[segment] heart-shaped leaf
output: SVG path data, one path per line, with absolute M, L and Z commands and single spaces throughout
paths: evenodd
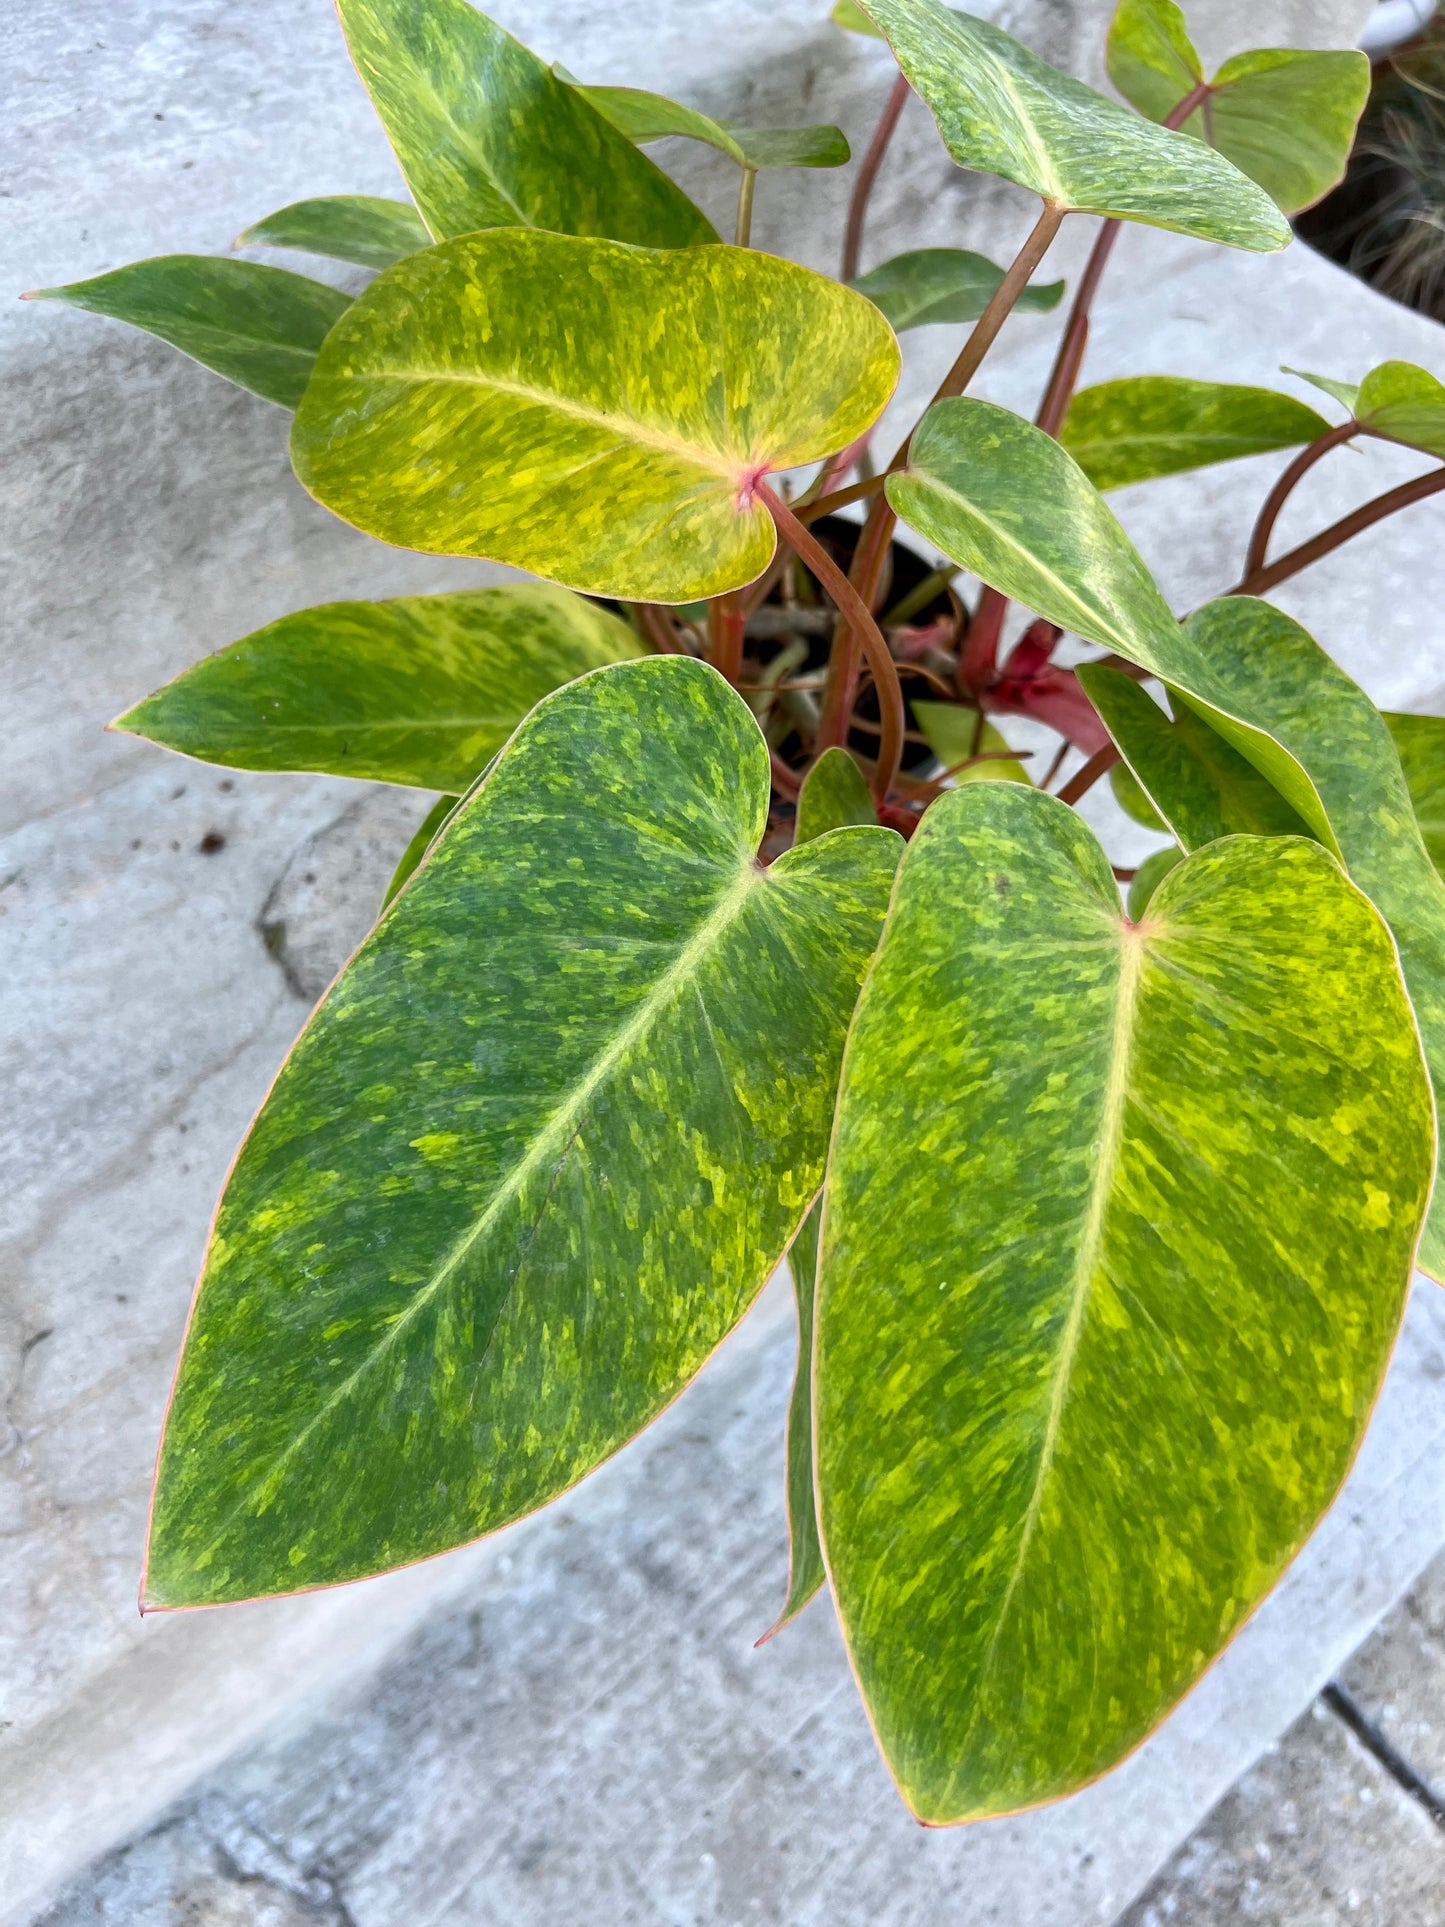
M 856 763 L 841 747 L 829 747 L 810 769 L 803 783 L 797 804 L 795 844 L 809 842 L 835 828 L 877 823 L 877 816 L 867 783 Z
M 901 840 L 883 828 L 840 830 L 761 869 L 754 856 L 768 814 L 769 756 L 747 708 L 714 671 L 691 658 L 661 657 L 598 671 L 543 701 L 451 819 L 418 871 L 318 1008 L 248 1133 L 220 1205 L 166 1422 L 153 1512 L 146 1597 L 151 1605 L 202 1604 L 341 1581 L 424 1558 L 526 1514 L 583 1477 L 667 1405 L 742 1315 L 787 1247 L 820 1184 L 843 1040 L 861 976 L 877 939 Z
M 1242 53 L 1225 62 L 1210 82 L 1207 96 L 1184 124 L 1183 131 L 1213 146 L 1266 191 L 1285 213 L 1294 213 L 1318 200 L 1342 178 L 1369 89 L 1369 61 L 1361 52 L 1265 49 Z M 1151 120 L 1163 121 L 1204 78 L 1199 58 L 1188 35 L 1183 13 L 1173 0 L 1121 0 L 1111 24 L 1107 50 L 1108 72 L 1118 90 Z
M 52 300 L 126 322 L 159 338 L 243 388 L 289 409 L 299 402 L 317 352 L 329 330 L 351 304 L 351 297 L 326 285 L 281 269 L 223 258 L 177 255 L 144 260 L 76 284 L 32 291 L 23 298 Z
M 1362 427 L 1377 436 L 1415 447 L 1445 460 L 1445 385 L 1424 369 L 1399 360 L 1386 362 L 1369 371 L 1356 393 L 1353 412 Z
M 904 1796 L 921 1819 L 939 1824 L 1010 1811 L 1072 1791 L 1125 1757 L 1189 1687 L 1292 1559 L 1339 1487 L 1359 1444 L 1401 1316 L 1433 1167 L 1432 1101 L 1394 949 L 1381 919 L 1320 846 L 1292 839 L 1229 838 L 1188 859 L 1159 885 L 1141 926 L 1123 918 L 1109 864 L 1088 828 L 1055 798 L 991 783 L 951 794 L 932 807 L 909 847 L 849 1038 L 825 1196 L 815 1350 L 816 1452 L 823 1542 L 844 1632 L 878 1738 Z
M 1299 625 L 1265 602 L 1237 596 L 1210 603 L 1180 626 L 1103 498 L 1057 441 L 1009 412 L 966 397 L 935 405 L 914 438 L 908 469 L 889 478 L 888 497 L 899 513 L 954 561 L 1041 615 L 1126 657 L 1165 681 L 1261 772 L 1318 837 L 1334 850 L 1385 917 L 1396 939 L 1437 1094 L 1445 1103 L 1445 885 L 1423 844 L 1388 727 L 1368 699 Z M 1445 1188 L 1442 1183 L 1421 1244 L 1420 1265 L 1445 1282 Z
M 1301 817 L 1252 763 L 1235 749 L 1175 691 L 1170 691 L 1174 715 L 1172 720 L 1135 680 L 1116 669 L 1097 664 L 1079 666 L 1077 677 L 1105 723 L 1129 770 L 1167 827 L 1188 852 L 1227 835 L 1242 834 L 1311 836 Z
M 379 270 L 432 243 L 432 235 L 411 203 L 369 196 L 342 195 L 307 199 L 288 206 L 247 228 L 236 240 L 236 247 L 261 245 L 298 250 Z
M 563 84 L 539 58 L 464 0 L 337 0 L 349 48 L 424 220 L 439 240 L 484 229 L 520 225 L 658 247 L 684 247 L 717 239 L 711 225 L 686 196 L 574 88 Z
M 1178 472 L 1310 442 L 1328 431 L 1330 425 L 1315 411 L 1287 395 L 1256 387 L 1163 376 L 1118 379 L 1080 391 L 1073 399 L 1060 438 L 1096 487 L 1105 490 Z
M 328 508 L 372 534 L 416 550 L 490 557 L 597 594 L 678 603 L 736 588 L 760 574 L 776 547 L 772 521 L 751 491 L 764 472 L 820 459 L 851 443 L 877 417 L 898 379 L 899 346 L 883 318 L 866 299 L 797 265 L 752 250 L 723 247 L 652 251 L 516 228 L 467 236 L 400 261 L 371 284 L 327 343 L 299 412 L 290 444 L 297 476 Z
M 1131 219 L 1239 247 L 1268 252 L 1287 245 L 1291 232 L 1268 195 L 1223 157 L 1189 137 L 1155 126 L 1050 66 L 989 21 L 948 9 L 938 0 L 866 0 L 866 11 L 883 30 L 907 79 L 929 105 L 952 157 L 962 166 L 1003 177 L 1032 190 L 1056 207 Z
M 630 626 L 562 589 L 536 584 L 372 602 L 331 603 L 282 618 L 205 659 L 116 720 L 112 726 L 208 762 L 253 770 L 310 770 L 457 793 L 465 791 L 531 708 L 552 690 L 595 668 L 649 653 Z
M 849 284 L 876 304 L 897 332 L 922 325 L 967 323 L 979 318 L 1003 279 L 1004 271 L 981 255 L 962 249 L 936 248 L 908 252 L 887 261 Z M 1032 283 L 1021 292 L 1014 306 L 1017 312 L 1047 312 L 1055 308 L 1063 296 L 1065 283 Z
M 1383 715 L 1397 751 L 1425 847 L 1438 871 L 1445 872 L 1445 719 L 1427 715 L 1387 713 Z
M 846 164 L 850 157 L 849 145 L 841 130 L 830 124 L 771 129 L 742 128 L 656 93 L 633 88 L 584 85 L 554 66 L 557 76 L 578 89 L 604 117 L 631 141 L 641 145 L 672 136 L 693 139 L 717 149 L 742 167 L 833 167 Z

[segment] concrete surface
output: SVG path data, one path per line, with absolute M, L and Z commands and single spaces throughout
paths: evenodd
M 6 767 L 0 781 L 0 928 L 5 986 L 0 1372 L 7 1389 L 0 1475 L 0 1914 L 22 1919 L 83 1862 L 150 1820 L 218 1762 L 364 1668 L 448 1596 L 507 1599 L 504 1541 L 371 1586 L 255 1609 L 137 1622 L 133 1592 L 156 1429 L 208 1212 L 236 1139 L 324 975 L 363 931 L 378 888 L 426 799 L 378 797 L 332 781 L 227 776 L 100 733 L 104 720 L 200 654 L 287 610 L 339 595 L 403 593 L 494 578 L 496 572 L 382 549 L 333 523 L 288 477 L 283 416 L 156 345 L 89 316 L 17 307 L 3 313 Z M 696 1432 L 701 1495 L 656 1496 L 679 1449 L 663 1431 L 568 1502 L 572 1540 L 553 1516 L 522 1532 L 537 1574 L 503 1625 L 488 1692 L 506 1693 L 518 1663 L 533 1695 L 504 1731 L 483 1726 L 440 1850 L 454 1861 L 485 1810 L 519 1831 L 544 1780 L 617 1876 L 719 1921 L 726 1899 L 683 1861 L 727 1843 L 697 1844 L 708 1791 L 770 1880 L 802 1841 L 837 1898 L 976 1891 L 1037 1921 L 1107 1918 L 1304 1704 L 1445 1537 L 1438 1475 L 1445 1341 L 1435 1294 L 1421 1294 L 1354 1487 L 1293 1577 L 1145 1759 L 1067 1809 L 966 1835 L 921 1836 L 903 1822 L 871 1751 L 822 1606 L 786 1642 L 754 1659 L 746 1640 L 773 1610 L 772 1585 L 738 1596 L 750 1561 L 781 1571 L 777 1446 L 786 1374 L 786 1319 L 775 1307 L 676 1417 Z M 245 222 L 308 191 L 393 188 L 390 159 L 325 8 L 308 0 L 42 1 L 0 19 L 9 152 L 3 285 L 16 292 L 171 248 L 218 250 Z M 1257 262 L 1140 231 L 1127 235 L 1097 329 L 1089 376 L 1155 370 L 1271 381 L 1281 360 L 1354 377 L 1387 353 L 1438 362 L 1437 331 L 1300 251 Z M 589 77 L 649 82 L 746 118 L 835 118 L 862 138 L 887 80 L 882 50 L 828 29 L 820 0 L 651 0 L 625 15 L 578 0 L 502 6 L 497 14 Z M 1429 708 L 1445 694 L 1445 651 L 1432 602 L 1438 525 L 1422 507 L 1282 596 L 1382 701 Z M 867 257 L 950 238 L 1006 255 L 1030 217 L 1024 197 L 948 168 L 926 115 L 912 107 L 883 180 Z M 1180 604 L 1226 585 L 1272 465 L 1263 461 L 1134 492 L 1119 507 Z M 846 180 L 799 173 L 769 181 L 758 214 L 761 242 L 831 266 Z M 633 1626 L 658 1670 L 627 1673 L 613 1725 L 578 1680 L 625 1667 L 617 1530 L 653 1564 L 676 1548 L 672 1619 L 655 1608 Z M 1037 0 L 994 10 L 1053 58 L 1080 67 L 1108 12 Z M 1321 467 L 1297 509 L 1301 530 L 1385 485 L 1410 458 L 1373 451 Z M 1031 408 L 1054 325 L 1028 316 L 1013 326 L 980 391 Z M 773 1828 L 749 1746 L 776 1750 L 794 1731 L 817 1736 L 816 1774 Z M 715 157 L 681 149 L 678 171 L 721 217 L 730 187 Z M 944 330 L 913 338 L 906 407 L 953 352 Z M 416 1811 L 351 1885 L 429 1850 Z M 415 1745 L 455 1711 L 442 1667 L 435 1696 L 407 1702 Z M 1247 39 L 1285 38 L 1284 10 L 1258 5 Z M 1296 8 L 1319 38 L 1360 8 Z M 396 1740 L 360 1688 L 346 1719 Z M 1059 250 L 1067 273 L 1089 240 L 1081 222 Z M 733 1847 L 725 1892 L 753 1893 Z M 627 1816 L 645 1808 L 651 1832 L 639 1847 Z

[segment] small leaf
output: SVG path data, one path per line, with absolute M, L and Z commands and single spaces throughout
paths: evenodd
M 1106 64 L 1109 78 L 1122 96 L 1152 121 L 1162 122 L 1194 87 L 1204 79 L 1202 64 L 1187 29 L 1184 10 L 1172 0 L 1119 0 L 1111 22 L 1106 45 Z
M 330 603 L 282 618 L 196 664 L 111 725 L 204 761 L 251 770 L 308 770 L 458 793 L 465 791 L 531 708 L 551 691 L 592 669 L 648 653 L 631 628 L 604 610 L 558 588 L 534 584 L 381 601 Z
M 1291 232 L 1267 194 L 1218 154 L 1183 135 L 1159 128 L 1049 65 L 989 21 L 952 11 L 937 0 L 867 0 L 867 12 L 884 29 L 904 74 L 930 107 L 951 156 L 962 166 L 1001 176 L 1035 192 L 1057 207 L 1132 219 L 1250 250 L 1272 251 L 1287 245 Z
M 1117 520 L 1069 454 L 1051 437 L 1006 411 L 966 397 L 934 405 L 915 437 L 908 468 L 888 479 L 888 497 L 898 511 L 952 560 L 1044 617 L 1124 656 L 1179 691 L 1268 781 L 1341 861 L 1385 917 L 1396 940 L 1438 1098 L 1445 1106 L 1445 885 L 1424 847 L 1388 727 L 1368 699 L 1298 624 L 1265 602 L 1235 596 L 1210 603 L 1179 626 Z M 1442 1181 L 1421 1242 L 1421 1267 L 1445 1283 L 1445 1187 Z
M 814 1204 L 799 1230 L 789 1254 L 789 1269 L 793 1281 L 798 1325 L 797 1357 L 788 1415 L 786 1449 L 787 1479 L 786 1483 L 790 1552 L 788 1591 L 779 1618 L 758 1643 L 774 1636 L 803 1609 L 827 1581 L 817 1523 L 813 1476 L 812 1421 L 812 1343 L 821 1202 Z
M 844 1034 L 887 901 L 901 840 L 883 828 L 843 830 L 758 868 L 770 783 L 766 747 L 745 705 L 711 668 L 688 657 L 657 657 L 595 672 L 535 708 L 318 1008 L 248 1133 L 220 1205 L 166 1422 L 150 1536 L 147 1604 L 202 1604 L 336 1583 L 433 1555 L 535 1510 L 613 1453 L 671 1401 L 747 1309 L 792 1239 L 820 1184 Z
M 1136 923 L 1142 919 L 1159 884 L 1182 861 L 1184 852 L 1175 845 L 1150 853 L 1139 866 L 1128 890 L 1127 914 Z
M 1425 847 L 1438 871 L 1445 872 L 1445 719 L 1427 715 L 1387 713 L 1383 715 L 1397 751 Z
M 1109 773 L 1110 787 L 1119 805 L 1132 820 L 1152 831 L 1164 831 L 1166 824 L 1139 783 L 1128 763 L 1121 760 L 1112 767 Z
M 1263 388 L 1163 376 L 1118 379 L 1083 390 L 1072 400 L 1060 439 L 1096 487 L 1105 490 L 1174 473 L 1310 442 L 1328 431 L 1330 425 L 1315 411 L 1290 397 Z
M 137 262 L 84 282 L 33 291 L 23 298 L 52 300 L 123 321 L 163 340 L 242 388 L 289 409 L 299 402 L 317 352 L 328 331 L 351 305 L 351 297 L 326 285 L 281 269 L 223 258 L 175 254 Z
M 819 757 L 805 777 L 797 804 L 795 845 L 809 842 L 831 830 L 845 826 L 875 824 L 877 816 L 868 786 L 856 763 L 841 747 L 830 747 Z
M 1073 1791 L 1126 1756 L 1189 1688 L 1298 1552 L 1350 1468 L 1399 1326 L 1433 1166 L 1431 1097 L 1393 946 L 1379 916 L 1318 844 L 1231 837 L 1186 860 L 1158 887 L 1143 925 L 1126 922 L 1107 860 L 1086 825 L 1054 798 L 995 783 L 949 794 L 931 808 L 909 847 L 850 1035 L 825 1195 L 814 1362 L 820 1524 L 840 1619 L 876 1734 L 905 1799 L 922 1820 L 941 1824 L 1012 1811 Z
M 1285 213 L 1295 213 L 1319 199 L 1342 178 L 1369 87 L 1369 60 L 1360 52 L 1266 49 L 1242 53 L 1225 62 L 1211 81 L 1208 97 L 1184 124 L 1183 131 L 1211 145 L 1267 191 Z M 1163 121 L 1204 78 L 1199 56 L 1189 39 L 1182 10 L 1170 0 L 1120 0 L 1109 33 L 1107 60 L 1110 77 L 1123 96 L 1152 120 Z
M 967 323 L 979 318 L 1002 280 L 1004 271 L 982 256 L 963 249 L 935 248 L 908 252 L 887 261 L 849 284 L 879 307 L 897 333 L 921 325 Z M 1066 284 L 1057 282 L 1032 284 L 1022 291 L 1015 305 L 1017 312 L 1048 312 L 1058 306 Z
M 949 783 L 964 784 L 981 780 L 1005 780 L 1029 785 L 1031 781 L 1021 761 L 1001 754 L 1012 748 L 995 726 L 986 720 L 975 741 L 977 719 L 974 710 L 959 704 L 915 700 L 911 706 L 919 727 L 944 768 L 952 772 Z M 968 759 L 982 755 L 991 759 L 974 763 Z
M 776 546 L 772 520 L 751 493 L 762 473 L 819 459 L 849 444 L 878 416 L 897 379 L 900 352 L 891 330 L 866 299 L 799 266 L 753 250 L 722 247 L 650 252 L 600 241 L 515 229 L 466 236 L 396 263 L 361 295 L 319 361 L 292 434 L 292 460 L 301 482 L 338 515 L 382 539 L 424 551 L 489 557 L 600 595 L 675 603 L 740 587 L 763 571 Z
M 854 0 L 835 0 L 830 16 L 833 23 L 843 29 L 872 37 L 884 38 L 881 31 Z
M 1130 772 L 1157 813 L 1154 826 L 1168 828 L 1188 852 L 1231 834 L 1310 836 L 1306 823 L 1257 769 L 1171 689 L 1172 720 L 1136 681 L 1114 668 L 1085 664 L 1077 670 L 1079 680 L 1104 721 Z
M 386 909 L 415 872 L 443 827 L 457 807 L 461 798 L 443 794 L 423 820 L 405 849 L 382 898 L 381 909 Z
M 649 91 L 625 87 L 585 86 L 555 66 L 552 70 L 576 89 L 631 142 L 644 144 L 668 137 L 690 138 L 719 150 L 739 165 L 757 169 L 782 166 L 831 167 L 845 164 L 851 156 L 846 138 L 836 126 L 820 125 L 778 129 L 745 129 L 718 120 L 694 108 Z
M 1355 418 L 1372 433 L 1419 449 L 1445 460 L 1445 386 L 1423 368 L 1399 360 L 1386 362 L 1371 370 L 1360 385 L 1354 407 Z
M 1331 378 L 1296 369 L 1285 365 L 1281 370 L 1309 383 L 1338 402 L 1350 415 L 1354 415 L 1359 392 L 1358 385 L 1338 381 Z
M 430 244 L 434 238 L 411 203 L 356 194 L 313 198 L 294 203 L 254 224 L 238 237 L 235 246 L 267 246 L 294 249 L 379 270 Z
M 338 0 L 340 16 L 354 62 L 376 108 L 421 215 L 437 239 L 498 227 L 527 226 L 651 246 L 684 247 L 717 239 L 713 228 L 685 195 L 577 91 L 554 76 L 545 63 L 465 0 Z

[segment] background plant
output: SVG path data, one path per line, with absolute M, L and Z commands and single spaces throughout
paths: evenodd
M 275 267 L 178 255 L 42 293 L 141 325 L 287 408 L 295 473 L 328 508 L 386 541 L 528 567 L 545 583 L 306 610 L 228 646 L 119 718 L 119 727 L 233 768 L 324 770 L 439 792 L 370 936 L 314 1014 L 244 1142 L 218 1211 L 162 1439 L 143 1600 L 152 1607 L 210 1604 L 356 1578 L 444 1550 L 545 1504 L 635 1434 L 690 1381 L 792 1245 L 801 1341 L 787 1448 L 793 1567 L 784 1622 L 828 1580 L 882 1748 L 912 1810 L 939 1822 L 1062 1795 L 1114 1763 L 1161 1719 L 1287 1565 L 1347 1472 L 1385 1369 L 1414 1259 L 1443 1275 L 1433 1088 L 1445 1074 L 1445 887 L 1437 870 L 1445 722 L 1381 716 L 1311 637 L 1261 597 L 1363 528 L 1445 486 L 1445 386 L 1406 363 L 1308 376 L 1342 421 L 1285 392 L 1148 374 L 1078 390 L 1092 303 L 1123 219 L 1267 253 L 1341 173 L 1367 80 L 1360 55 L 1246 50 L 1206 77 L 1170 0 L 1122 0 L 1108 48 L 1123 107 L 1052 69 L 992 24 L 924 0 L 839 4 L 839 24 L 886 37 L 901 70 L 856 177 L 838 282 L 747 247 L 759 174 L 848 158 L 836 128 L 748 130 L 636 89 L 592 88 L 543 63 L 462 0 L 341 0 L 342 25 L 414 199 L 324 197 L 278 211 L 242 239 L 336 256 L 378 272 L 357 299 Z M 965 250 L 924 249 L 861 272 L 867 198 L 910 87 L 927 101 L 953 160 L 1032 190 L 1041 212 L 1006 269 Z M 1290 447 L 1232 589 L 1178 621 L 1103 499 L 1112 486 Z M 1101 217 L 1034 424 L 965 393 L 1013 309 L 1050 310 L 1063 290 L 1035 275 L 1066 217 Z M 1338 446 L 1369 435 L 1417 448 L 1435 465 L 1287 552 L 1273 554 L 1276 517 L 1300 477 Z M 879 474 L 868 447 L 901 365 L 897 331 L 925 323 L 968 327 L 930 409 Z M 714 147 L 739 176 L 730 246 L 641 150 L 678 132 Z M 1125 806 L 1175 841 L 1122 876 L 1070 806 L 1109 773 Z M 992 718 L 1047 722 L 1061 742 L 1052 769 L 1028 768 Z M 899 517 L 947 559 L 894 594 Z M 1066 633 L 1100 651 L 1076 668 L 1057 654 Z M 971 610 L 950 585 L 966 569 L 985 585 Z M 1005 655 L 1008 602 L 1032 619 Z

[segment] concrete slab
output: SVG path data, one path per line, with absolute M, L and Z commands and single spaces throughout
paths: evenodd
M 7 1418 L 0 1459 L 0 1572 L 10 1604 L 0 1659 L 0 1909 L 19 1919 L 83 1861 L 138 1826 L 308 1693 L 354 1677 L 450 1588 L 501 1585 L 496 1547 L 361 1589 L 273 1607 L 138 1624 L 134 1588 L 155 1432 L 209 1209 L 237 1136 L 319 984 L 356 937 L 420 799 L 363 802 L 343 783 L 224 776 L 100 734 L 104 720 L 200 654 L 287 610 L 339 595 L 394 594 L 496 578 L 496 572 L 383 550 L 335 524 L 288 479 L 284 416 L 160 348 L 94 318 L 32 308 L 2 313 L 6 765 L 0 787 L 7 1091 L 0 1215 L 9 1245 L 0 1311 Z M 217 250 L 247 221 L 307 191 L 394 188 L 385 146 L 342 52 L 329 8 L 217 0 L 42 1 L 0 19 L 0 66 L 12 143 L 3 285 L 18 291 L 176 247 Z M 548 1767 L 563 1812 L 568 1758 L 591 1760 L 598 1805 L 580 1836 L 616 1858 L 630 1803 L 650 1802 L 648 1861 L 619 1856 L 627 1877 L 686 1906 L 714 1906 L 687 1854 L 727 1856 L 696 1832 L 712 1786 L 771 1879 L 797 1844 L 838 1870 L 892 1840 L 876 1864 L 968 1891 L 979 1846 L 921 1844 L 891 1804 L 827 1630 L 794 1633 L 800 1682 L 760 1688 L 789 1664 L 786 1646 L 753 1662 L 745 1640 L 774 1607 L 765 1586 L 703 1662 L 722 1682 L 706 1716 L 687 1670 L 633 1678 L 612 1726 L 595 1707 L 577 1730 L 575 1673 L 556 1672 L 556 1700 L 518 1713 L 506 1783 L 522 1831 L 539 1753 L 528 1724 L 552 1722 Z M 1430 1456 L 1438 1447 L 1442 1339 L 1436 1299 L 1422 1295 L 1353 1498 L 1333 1519 L 1308 1567 L 1258 1620 L 1259 1658 L 1213 1676 L 1156 1771 L 998 1839 L 1000 1863 L 1032 1859 L 1058 1910 L 1117 1906 L 1349 1650 L 1445 1535 Z M 1432 359 L 1436 331 L 1301 252 L 1259 263 L 1132 233 L 1097 332 L 1090 376 L 1148 368 L 1269 379 L 1278 360 L 1350 374 L 1388 353 Z M 746 117 L 833 118 L 864 137 L 887 79 L 882 51 L 826 27 L 821 0 L 656 0 L 626 18 L 582 0 L 497 3 L 498 15 L 591 77 L 647 81 Z M 1445 688 L 1426 509 L 1299 590 L 1298 609 L 1382 699 L 1425 706 Z M 649 1447 L 637 1454 L 631 1530 L 651 1564 L 706 1516 L 720 1549 L 678 1555 L 678 1596 L 711 1600 L 760 1558 L 779 1559 L 776 1443 L 787 1319 L 757 1331 L 778 1349 L 766 1398 L 739 1406 L 754 1471 L 653 1509 Z M 948 239 L 1007 253 L 1029 218 L 1027 198 L 948 168 L 923 110 L 910 109 L 882 185 L 869 256 Z M 1223 587 L 1249 517 L 1241 467 L 1120 502 L 1151 559 L 1179 598 Z M 575 1501 L 596 1571 L 569 1562 L 549 1525 L 530 1611 L 555 1642 L 581 1639 L 537 1604 L 567 1583 L 602 1621 L 614 1612 L 611 1489 L 599 1481 Z M 760 240 L 830 267 L 846 182 L 800 174 L 770 182 L 759 207 Z M 759 1806 L 750 1750 L 799 1729 L 821 1736 L 817 1783 L 779 1835 Z M 1103 16 L 1038 0 L 997 10 L 1051 57 L 1075 66 Z M 1051 346 L 1052 324 L 1021 317 L 983 391 L 1028 408 Z M 1326 471 L 1300 514 L 1330 514 L 1380 485 L 1367 457 Z M 918 339 L 902 408 L 920 399 L 952 349 L 942 332 Z M 685 149 L 678 168 L 721 217 L 729 194 L 722 163 Z M 257 926 L 285 922 L 290 982 Z M 1078 1887 L 1097 1829 L 1118 1843 Z M 642 1731 L 653 1749 L 632 1781 L 620 1774 Z M 687 1422 L 723 1425 L 731 1390 Z M 1083 223 L 1060 252 L 1065 272 L 1088 243 Z M 734 1869 L 716 1893 L 752 1892 Z M 408 1868 L 406 1833 L 386 1851 Z M 445 1709 L 418 1703 L 417 1730 Z
M 1440 1555 L 1340 1674 L 1340 1684 L 1385 1741 L 1396 1750 L 1445 1806 L 1445 1555 Z

